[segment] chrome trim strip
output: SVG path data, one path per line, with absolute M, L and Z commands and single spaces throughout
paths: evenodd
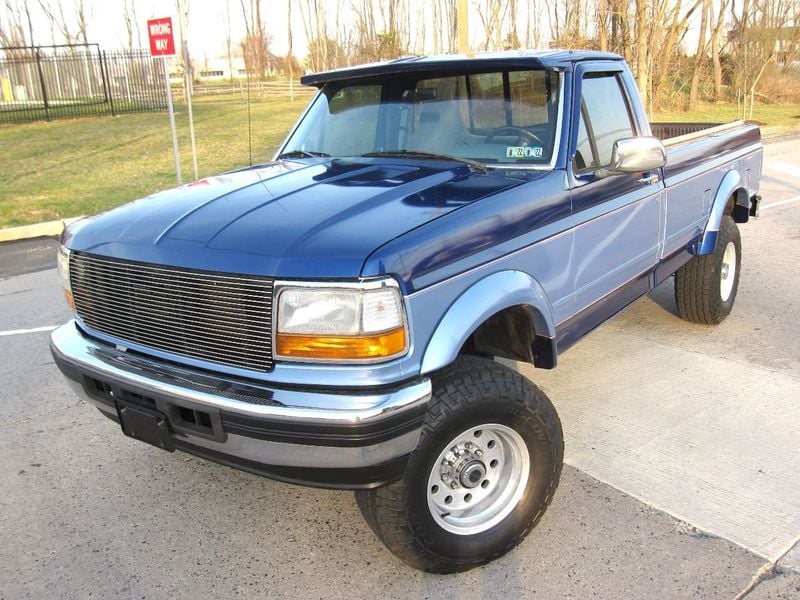
M 51 348 L 61 359 L 80 370 L 94 375 L 103 380 L 111 379 L 123 386 L 128 385 L 146 392 L 237 414 L 295 423 L 345 425 L 376 421 L 391 413 L 400 412 L 427 405 L 431 397 L 431 381 L 426 379 L 387 392 L 359 393 L 358 389 L 342 390 L 342 393 L 272 389 L 277 406 L 262 405 L 239 401 L 145 377 L 123 368 L 122 362 L 112 360 L 115 353 L 124 357 L 124 353 L 103 347 L 82 335 L 76 327 L 73 320 L 57 329 L 51 335 Z M 161 370 L 168 368 L 167 364 L 152 361 Z M 175 370 L 185 379 L 187 370 Z M 271 390 L 264 386 L 265 391 Z

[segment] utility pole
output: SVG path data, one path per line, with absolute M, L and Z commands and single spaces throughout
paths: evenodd
M 458 50 L 462 54 L 469 54 L 469 40 L 468 17 L 468 8 L 469 4 L 468 0 L 458 0 L 457 13 Z
M 179 12 L 179 20 L 181 37 L 182 53 L 184 64 L 184 81 L 188 112 L 192 160 L 195 180 L 199 179 L 196 151 L 196 147 L 192 107 L 192 90 L 191 69 L 186 32 L 187 28 L 186 19 L 187 14 L 186 9 L 185 0 L 178 0 Z

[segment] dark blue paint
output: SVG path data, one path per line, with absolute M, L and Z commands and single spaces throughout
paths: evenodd
M 705 163 L 729 153 L 760 142 L 761 136 L 760 128 L 752 123 L 745 126 L 726 131 L 712 137 L 702 137 L 692 142 L 684 143 L 674 147 L 667 147 L 667 163 L 664 168 L 664 173 L 666 178 L 674 177 L 689 169 L 696 168 L 701 162 L 700 156 Z
M 480 253 L 481 261 L 467 261 L 473 267 L 505 255 L 526 244 L 525 235 L 554 222 L 567 219 L 570 214 L 570 197 L 561 171 L 521 171 L 509 173 L 524 180 L 516 180 L 520 185 L 467 206 L 445 219 L 430 222 L 412 232 L 377 249 L 365 263 L 363 275 L 369 276 L 387 272 L 397 274 L 406 285 L 409 293 L 418 289 L 415 280 L 434 271 L 441 280 L 456 274 L 448 266 Z M 509 249 L 501 245 L 512 240 L 519 244 L 517 248 Z
M 444 161 L 366 158 L 362 159 L 315 159 L 304 164 L 284 162 L 222 175 L 154 195 L 90 219 L 75 227 L 66 243 L 72 249 L 117 258 L 183 267 L 262 275 L 281 278 L 358 278 L 366 258 L 377 248 L 402 235 L 480 199 L 524 183 L 497 170 L 484 174 L 472 172 L 465 164 Z
M 612 53 L 591 51 L 549 50 L 530 51 L 523 50 L 514 52 L 492 53 L 482 53 L 475 57 L 460 55 L 409 57 L 391 61 L 341 69 L 301 76 L 301 84 L 320 87 L 328 82 L 350 79 L 357 79 L 396 74 L 421 72 L 430 73 L 457 71 L 461 73 L 487 71 L 502 69 L 550 69 L 563 70 L 572 68 L 576 62 L 594 60 L 622 61 L 623 57 Z

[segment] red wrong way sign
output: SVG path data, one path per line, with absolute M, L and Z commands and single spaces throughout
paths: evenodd
M 175 55 L 175 44 L 171 17 L 155 18 L 147 20 L 147 29 L 149 38 L 150 50 L 152 56 L 168 56 Z

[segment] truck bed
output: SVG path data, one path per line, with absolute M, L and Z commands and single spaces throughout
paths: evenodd
M 714 123 L 708 122 L 704 122 L 700 123 L 694 122 L 651 122 L 652 135 L 662 140 L 665 140 L 703 131 L 726 124 L 719 122 Z
M 706 123 L 651 123 L 653 135 L 662 139 L 667 151 L 667 163 L 663 169 L 668 186 L 680 175 L 688 176 L 701 164 L 705 170 L 713 166 L 720 167 L 719 162 L 727 162 L 726 158 L 739 155 L 741 151 L 753 148 L 760 142 L 760 131 L 757 125 L 738 121 L 720 124 Z

